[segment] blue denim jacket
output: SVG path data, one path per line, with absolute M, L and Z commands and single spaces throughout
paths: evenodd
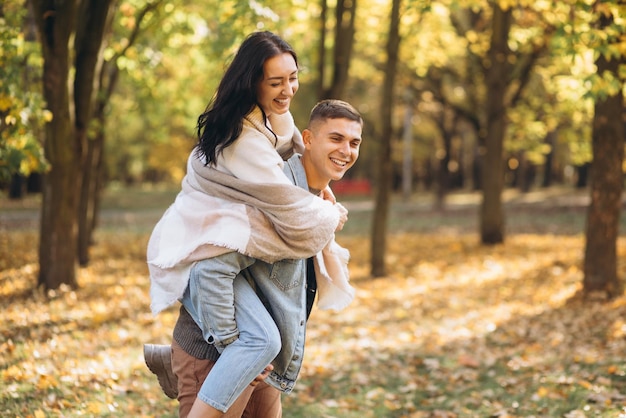
M 275 321 L 281 335 L 282 347 L 280 352 L 273 363 L 274 369 L 267 379 L 270 384 L 287 393 L 292 390 L 301 368 L 304 352 L 305 335 L 307 312 L 306 287 L 307 283 L 306 270 L 306 259 L 300 260 L 284 260 L 277 262 L 272 265 L 259 261 L 248 268 L 246 274 L 250 274 L 254 277 L 269 277 L 270 280 L 259 280 L 255 281 L 267 302 L 271 314 Z M 308 190 L 305 170 L 297 154 L 285 162 L 284 170 L 287 177 L 293 180 L 294 184 Z
M 293 388 L 301 368 L 304 351 L 306 320 L 306 260 L 283 260 L 273 264 L 257 261 L 246 270 L 242 274 L 255 284 L 265 300 L 269 311 L 275 322 L 280 333 L 282 346 L 278 355 L 272 363 L 274 369 L 265 381 L 283 392 L 289 393 Z M 254 280 L 255 277 L 269 277 L 269 280 Z

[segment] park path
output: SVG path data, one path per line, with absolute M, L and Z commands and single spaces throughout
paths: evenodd
M 534 209 L 540 210 L 561 208 L 580 209 L 586 208 L 589 202 L 588 190 L 579 190 L 563 187 L 558 188 L 542 189 L 525 193 L 512 189 L 506 190 L 503 194 L 503 201 L 505 208 Z M 106 208 L 101 211 L 100 224 L 102 228 L 128 228 L 139 231 L 150 230 L 155 224 L 164 212 L 165 208 L 134 209 Z M 23 230 L 37 230 L 39 226 L 40 211 L 35 201 L 27 199 L 23 201 L 10 201 L 6 198 L 0 196 L 0 231 Z M 397 197 L 393 201 L 393 207 L 402 210 L 407 210 L 431 212 L 435 211 L 434 199 L 431 193 L 420 193 L 407 200 Z M 446 199 L 445 210 L 452 212 L 456 210 L 473 209 L 480 205 L 481 195 L 477 192 L 455 192 L 448 195 Z M 338 196 L 338 200 L 344 204 L 350 213 L 373 211 L 374 203 L 371 197 L 347 197 Z

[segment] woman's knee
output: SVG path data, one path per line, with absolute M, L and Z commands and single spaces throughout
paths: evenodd
M 260 327 L 256 332 L 245 332 L 242 330 L 239 340 L 250 349 L 258 352 L 265 357 L 269 358 L 269 361 L 273 360 L 278 354 L 282 346 L 282 341 L 278 330 L 272 323 L 271 326 Z

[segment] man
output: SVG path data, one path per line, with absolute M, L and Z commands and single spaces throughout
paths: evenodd
M 307 128 L 302 133 L 305 149 L 301 157 L 295 156 L 285 163 L 285 174 L 298 186 L 309 189 L 313 194 L 323 194 L 331 180 L 339 180 L 358 158 L 362 132 L 363 120 L 357 110 L 347 103 L 336 100 L 326 100 L 317 104 L 312 110 Z M 144 353 L 148 367 L 159 377 L 159 381 L 166 394 L 173 398 L 177 396 L 180 404 L 179 413 L 182 418 L 189 414 L 200 387 L 219 356 L 215 348 L 204 340 L 202 332 L 182 305 L 174 331 L 172 347 L 145 345 Z M 262 381 L 272 369 L 271 364 L 246 390 L 223 417 L 280 417 L 282 413 L 279 391 Z M 291 267 L 281 268 L 279 274 L 292 283 L 306 283 L 306 312 L 304 316 L 308 318 L 317 287 L 312 259 L 291 262 Z M 258 260 L 246 273 L 253 278 L 271 274 L 273 266 Z

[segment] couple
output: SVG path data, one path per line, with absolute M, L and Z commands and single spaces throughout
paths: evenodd
M 286 42 L 270 32 L 257 32 L 246 39 L 227 70 L 214 99 L 199 120 L 199 145 L 190 156 L 182 191 L 154 229 L 148 248 L 153 312 L 157 313 L 180 299 L 183 304 L 172 343 L 172 364 L 177 377 L 181 417 L 240 416 L 254 404 L 270 402 L 266 409 L 250 416 L 280 416 L 280 391 L 290 393 L 299 372 L 303 354 L 305 324 L 317 284 L 319 307 L 342 309 L 352 300 L 354 292 L 347 281 L 347 252 L 334 242 L 334 233 L 346 220 L 346 210 L 335 202 L 327 183 L 341 178 L 358 156 L 363 122 L 358 112 L 347 103 L 335 100 L 322 101 L 312 110 L 308 126 L 300 135 L 289 112 L 289 104 L 298 87 L 296 55 Z M 148 364 L 162 358 L 147 346 L 146 357 Z M 267 376 L 267 381 L 251 386 Z

